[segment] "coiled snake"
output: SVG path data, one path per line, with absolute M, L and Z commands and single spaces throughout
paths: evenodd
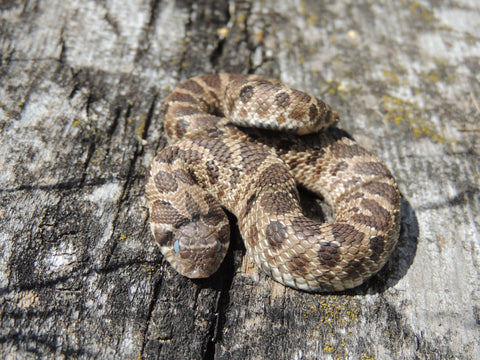
M 165 128 L 170 144 L 155 157 L 146 175 L 146 191 L 150 213 L 151 228 L 164 256 L 179 273 L 191 278 L 208 277 L 218 269 L 227 251 L 230 232 L 228 219 L 222 207 L 235 215 L 249 256 L 259 268 L 279 282 L 292 287 L 309 291 L 337 291 L 357 286 L 381 269 L 395 247 L 399 235 L 400 197 L 393 175 L 376 157 L 331 126 L 338 120 L 338 114 L 322 101 L 306 93 L 289 88 L 276 80 L 253 75 L 214 74 L 194 77 L 178 86 L 166 99 L 163 110 Z M 318 223 L 304 216 L 300 208 L 297 184 L 323 196 L 335 213 L 334 223 Z M 266 130 L 251 130 L 245 127 L 261 128 Z

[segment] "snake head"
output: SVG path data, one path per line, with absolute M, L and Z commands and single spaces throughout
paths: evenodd
M 171 232 L 165 241 L 160 242 L 158 238 L 161 248 L 162 253 L 177 272 L 189 278 L 207 278 L 217 271 L 224 258 L 228 248 L 230 231 L 228 221 L 225 224 L 214 226 L 204 222 L 200 217 L 198 219 L 190 221 Z

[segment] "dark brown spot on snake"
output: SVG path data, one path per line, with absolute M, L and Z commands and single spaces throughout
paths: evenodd
M 180 226 L 189 219 L 179 213 L 177 209 L 170 203 L 164 200 L 159 200 L 154 201 L 151 207 L 152 210 L 150 215 L 153 222 L 156 223 L 171 224 L 176 228 Z
M 207 85 L 208 86 L 215 89 L 219 89 L 221 84 L 220 76 L 217 74 L 212 74 L 210 75 L 206 75 L 202 77 L 202 79 Z
M 260 175 L 258 179 L 257 186 L 261 187 L 270 186 L 278 184 L 282 184 L 292 179 L 291 175 L 287 168 L 281 163 L 275 163 L 266 168 Z
M 185 194 L 185 199 L 186 197 L 185 203 L 185 207 L 188 213 L 190 214 L 192 218 L 196 217 L 200 215 L 201 209 L 197 202 L 196 202 L 190 194 L 190 193 L 186 191 Z
M 392 185 L 386 183 L 382 183 L 373 181 L 362 186 L 362 189 L 368 193 L 377 195 L 387 199 L 391 205 L 398 205 L 400 198 L 397 189 Z
M 287 213 L 299 209 L 296 203 L 289 193 L 279 192 L 275 193 L 268 193 L 264 194 L 261 198 L 260 203 L 266 213 L 277 215 L 282 215 Z
M 331 225 L 332 229 L 332 234 L 335 240 L 340 243 L 348 247 L 349 246 L 354 243 L 360 243 L 365 236 L 365 234 L 356 230 L 353 226 L 348 224 L 342 223 L 335 223 Z
M 318 116 L 318 110 L 316 105 L 312 104 L 309 109 L 309 116 L 310 120 L 316 119 Z
M 348 168 L 348 164 L 344 161 L 338 163 L 330 170 L 330 174 L 333 176 L 336 176 L 338 172 L 345 170 Z
M 182 93 L 178 92 L 174 92 L 169 96 L 168 101 L 175 102 L 186 102 L 195 104 L 197 101 L 194 97 L 189 94 Z
M 253 86 L 249 85 L 245 86 L 240 90 L 239 97 L 242 102 L 245 103 L 249 102 L 251 98 L 252 98 L 254 93 Z
M 176 133 L 179 138 L 182 138 L 185 134 L 186 133 L 189 126 L 190 125 L 189 122 L 188 122 L 184 120 L 179 120 L 176 125 Z
M 291 224 L 293 229 L 299 238 L 303 240 L 308 239 L 314 237 L 319 237 L 322 235 L 321 226 L 320 224 L 304 216 L 299 216 L 291 219 Z
M 285 225 L 279 222 L 275 221 L 271 221 L 267 227 L 266 230 L 266 238 L 269 244 L 272 248 L 276 249 L 280 248 L 287 237 L 287 233 Z
M 289 106 L 290 104 L 290 97 L 288 93 L 284 92 L 279 92 L 281 93 L 277 93 L 275 96 L 274 104 L 279 107 L 281 108 L 285 108 Z
M 201 113 L 203 112 L 198 108 L 197 107 L 185 106 L 175 106 L 173 109 L 174 116 L 178 117 L 182 117 L 194 115 Z
M 160 193 L 165 193 L 172 192 L 176 191 L 178 187 L 177 183 L 174 178 L 171 174 L 163 171 L 159 171 L 155 176 L 154 178 L 154 182 L 157 189 Z
M 332 242 L 322 241 L 320 243 L 320 248 L 317 252 L 317 255 L 321 262 L 325 264 L 330 267 L 334 267 L 340 259 L 340 245 Z
M 192 92 L 196 94 L 203 94 L 204 92 L 204 90 L 202 86 L 198 84 L 195 80 L 193 80 L 191 79 L 183 83 L 178 86 L 179 88 L 187 90 Z
M 368 210 L 371 215 L 360 214 L 356 214 L 352 216 L 352 220 L 359 223 L 366 225 L 377 230 L 384 231 L 390 228 L 391 220 L 390 213 L 375 201 L 370 199 L 362 199 L 361 204 L 362 208 Z
M 240 149 L 240 154 L 242 158 L 242 164 L 247 174 L 250 174 L 256 171 L 259 166 L 261 165 L 268 156 L 269 152 L 262 146 L 257 145 L 252 143 L 245 143 Z
M 367 150 L 360 146 L 356 144 L 347 144 L 340 142 L 335 142 L 330 148 L 333 155 L 338 158 L 345 159 L 351 158 L 355 156 L 367 157 L 372 156 Z
M 193 175 L 183 169 L 177 169 L 173 171 L 173 173 L 178 180 L 185 184 L 190 185 L 195 185 L 197 182 Z
M 206 168 L 207 174 L 209 178 L 211 184 L 216 184 L 219 176 L 219 170 L 217 166 L 214 161 L 211 160 L 206 163 Z
M 221 139 L 213 137 L 201 138 L 196 137 L 191 141 L 196 144 L 209 150 L 210 154 L 220 163 L 229 164 L 232 158 L 232 154 L 230 149 Z

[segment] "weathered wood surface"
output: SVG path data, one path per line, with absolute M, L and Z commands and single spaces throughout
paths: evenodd
M 480 5 L 476 0 L 447 1 L 251 1 L 139 1 L 9 0 L 0 2 L 0 249 L 0 358 L 241 359 L 474 359 L 480 352 L 479 132 L 480 128 Z M 144 172 L 155 153 L 164 146 L 160 108 L 168 92 L 182 80 L 198 74 L 224 71 L 276 76 L 288 84 L 324 98 L 341 113 L 341 127 L 385 161 L 396 176 L 403 195 L 402 234 L 394 256 L 381 273 L 357 289 L 338 294 L 314 295 L 285 288 L 262 275 L 244 259 L 242 243 L 236 240 L 220 273 L 205 281 L 192 281 L 180 276 L 165 263 L 150 234 L 143 185 Z

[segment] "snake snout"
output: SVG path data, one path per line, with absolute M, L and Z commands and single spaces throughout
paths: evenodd
M 177 270 L 183 275 L 190 278 L 207 278 L 217 271 L 225 255 L 226 250 L 222 245 L 220 241 L 220 236 L 216 227 L 208 225 L 200 221 L 188 223 L 178 230 L 175 236 L 173 248 L 178 261 Z

